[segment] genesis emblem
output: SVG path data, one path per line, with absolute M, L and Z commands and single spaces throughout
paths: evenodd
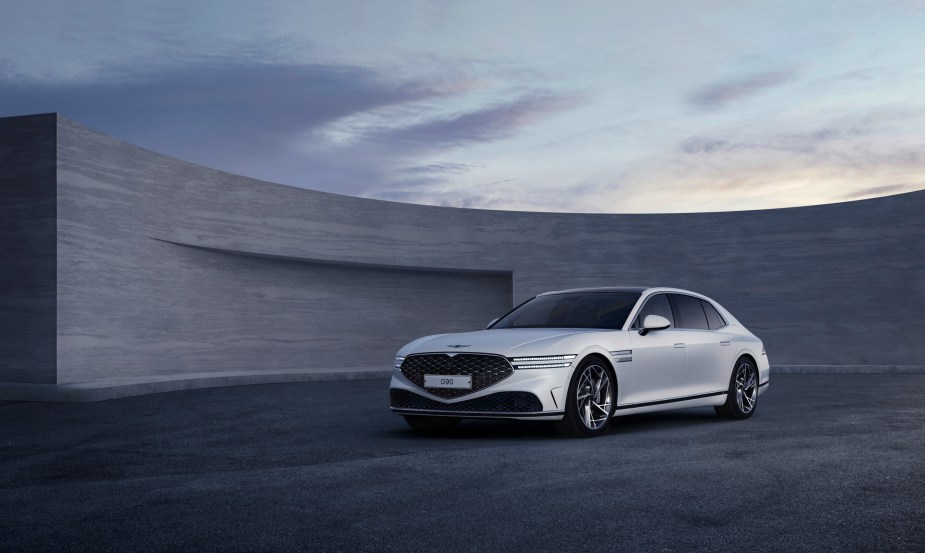
M 459 348 L 470 347 L 470 345 L 463 345 L 458 344 L 454 345 L 449 345 L 446 347 L 455 348 Z

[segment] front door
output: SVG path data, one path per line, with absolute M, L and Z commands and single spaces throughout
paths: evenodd
M 646 300 L 634 325 L 635 329 L 630 334 L 632 345 L 632 362 L 631 377 L 620 398 L 620 406 L 660 401 L 680 397 L 686 394 L 688 379 L 686 346 L 684 337 L 685 332 L 674 328 L 674 317 L 666 294 L 655 294 Z M 662 315 L 672 324 L 668 329 L 651 331 L 641 336 L 636 329 L 641 328 L 645 317 L 651 314 Z

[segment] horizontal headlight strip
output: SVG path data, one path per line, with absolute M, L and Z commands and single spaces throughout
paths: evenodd
M 524 357 L 517 357 L 510 359 L 512 364 L 515 369 L 537 369 L 560 368 L 569 367 L 577 355 L 552 355 L 548 356 Z

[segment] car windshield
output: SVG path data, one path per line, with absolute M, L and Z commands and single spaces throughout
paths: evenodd
M 491 329 L 508 328 L 578 328 L 621 329 L 641 294 L 634 292 L 575 292 L 538 296 L 526 302 L 492 325 Z

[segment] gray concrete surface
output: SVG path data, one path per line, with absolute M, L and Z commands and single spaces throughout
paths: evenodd
M 57 117 L 55 128 L 35 126 L 43 117 L 4 120 L 5 142 L 32 133 L 34 143 L 48 143 L 56 132 L 57 170 L 52 184 L 48 172 L 35 173 L 29 186 L 57 188 L 56 329 L 40 325 L 41 341 L 55 344 L 54 384 L 81 385 L 114 378 L 142 378 L 205 373 L 296 371 L 336 367 L 388 366 L 397 347 L 419 335 L 479 328 L 513 304 L 544 290 L 570 287 L 621 284 L 662 284 L 694 289 L 717 299 L 765 341 L 772 364 L 809 366 L 921 366 L 925 352 L 925 220 L 925 191 L 869 200 L 813 207 L 745 212 L 660 215 L 595 215 L 505 212 L 420 206 L 341 196 L 254 180 L 213 170 L 147 151 Z M 20 352 L 2 361 L 0 381 L 47 383 L 49 371 L 0 334 L 6 351 Z M 10 328 L 28 318 L 12 299 L 0 314 L 0 326 Z M 27 162 L 6 156 L 0 174 Z
M 93 403 L 0 403 L 0 550 L 12 552 L 61 551 L 637 551 L 923 551 L 925 541 L 925 375 L 777 375 L 751 420 L 734 423 L 716 418 L 709 408 L 620 418 L 614 432 L 594 440 L 563 440 L 543 423 L 465 421 L 457 432 L 444 435 L 414 435 L 399 418 L 387 413 L 386 380 L 214 388 Z

